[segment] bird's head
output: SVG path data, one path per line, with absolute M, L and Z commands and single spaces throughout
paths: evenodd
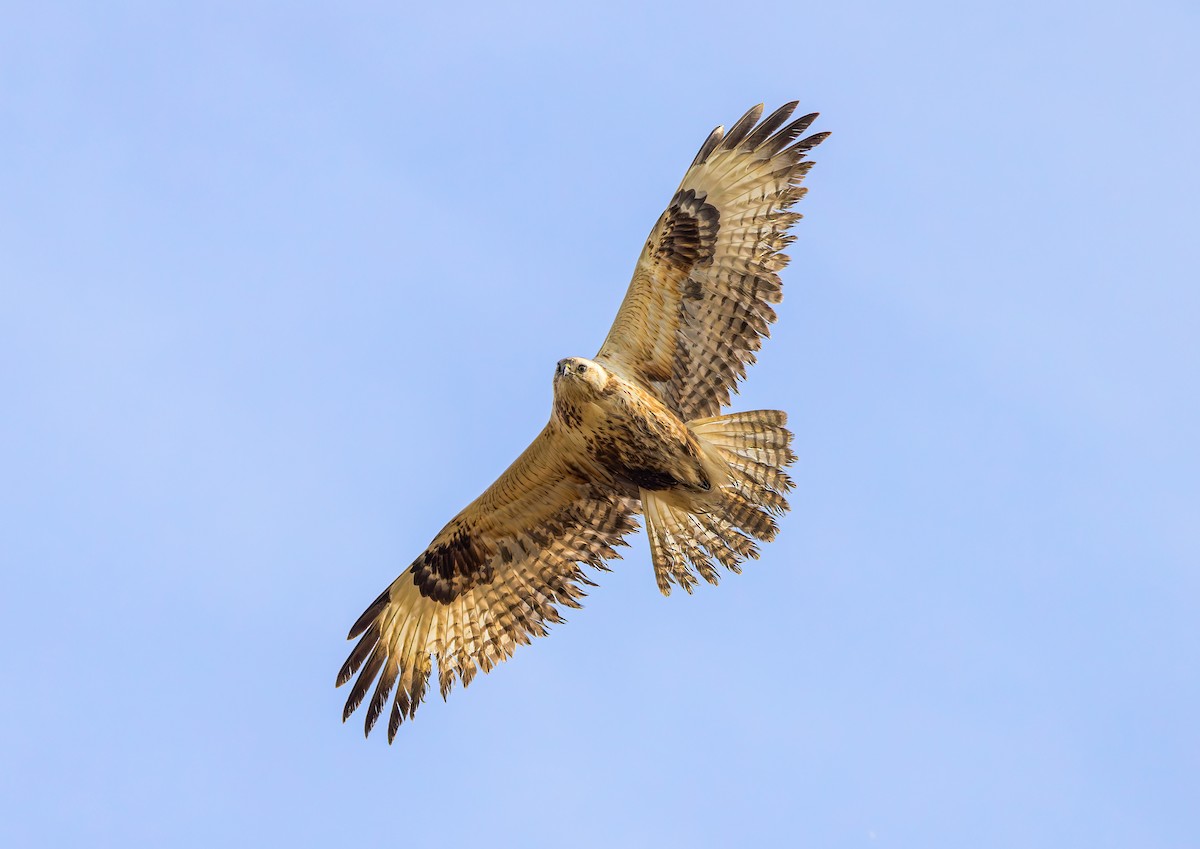
M 554 384 L 555 392 L 565 392 L 572 395 L 580 395 L 594 397 L 600 394 L 605 390 L 610 378 L 608 371 L 596 362 L 580 357 L 572 357 L 559 360 L 554 375 Z

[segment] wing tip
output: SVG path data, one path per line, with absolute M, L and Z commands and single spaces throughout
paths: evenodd
M 820 112 L 811 112 L 787 123 L 800 104 L 800 100 L 793 100 L 783 104 L 763 120 L 764 104 L 759 103 L 752 107 L 726 131 L 724 125 L 719 125 L 710 132 L 691 164 L 691 168 L 704 164 L 716 150 L 729 151 L 739 148 L 748 151 L 765 151 L 771 159 L 785 153 L 802 154 L 814 147 L 830 135 L 828 131 L 812 135 L 797 142 L 797 138 L 820 116 Z
M 715 149 L 716 150 L 723 140 L 725 133 L 724 125 L 717 125 L 710 133 L 701 146 L 694 159 L 690 167 L 695 167 L 705 162 Z
M 390 600 L 392 586 L 389 586 L 368 606 L 351 627 L 348 633 L 347 640 L 355 639 L 363 633 L 377 617 Z
M 829 131 L 822 131 L 806 137 L 789 148 L 788 149 L 802 154 L 806 154 L 833 134 Z
M 767 143 L 775 132 L 786 123 L 788 119 L 798 106 L 800 101 L 796 100 L 786 103 L 778 108 L 758 124 L 741 144 L 743 149 L 749 151 L 757 151 Z
M 737 147 L 746 139 L 761 117 L 765 107 L 764 103 L 759 103 L 749 109 L 730 129 L 721 145 L 723 150 L 731 150 Z

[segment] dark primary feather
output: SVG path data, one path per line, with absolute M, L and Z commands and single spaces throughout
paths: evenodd
M 724 128 L 720 126 L 714 128 L 704 142 L 695 157 L 691 167 L 694 167 L 706 160 L 709 155 L 716 149 L 724 137 Z
M 757 149 L 781 126 L 794 111 L 798 105 L 799 101 L 793 101 L 782 106 L 761 122 L 743 142 L 744 146 L 750 149 Z
M 729 130 L 722 145 L 723 149 L 733 149 L 741 144 L 760 117 L 764 108 L 763 104 L 759 104 L 746 112 Z
M 814 120 L 818 117 L 818 113 L 810 113 L 789 124 L 769 139 L 763 145 L 763 149 L 772 156 L 776 155 L 807 130 Z M 818 134 L 819 140 L 824 138 L 829 133 Z

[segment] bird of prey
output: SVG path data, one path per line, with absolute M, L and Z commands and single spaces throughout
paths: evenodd
M 559 361 L 553 374 L 553 404 L 548 424 L 500 478 L 452 520 L 354 623 L 347 639 L 359 639 L 337 676 L 338 687 L 354 679 L 344 708 L 344 721 L 368 698 L 364 729 L 368 735 L 390 702 L 388 741 L 420 705 L 435 667 L 444 699 L 457 677 L 466 687 L 480 669 L 486 672 L 561 619 L 558 606 L 579 607 L 584 585 L 594 585 L 582 568 L 604 569 L 643 515 L 658 587 L 666 595 L 674 583 L 691 592 L 699 577 L 717 584 L 720 567 L 736 572 L 746 559 L 759 557 L 755 540 L 772 541 L 792 483 L 784 468 L 794 461 L 784 412 L 768 410 L 721 414 L 776 317 L 790 228 L 801 216 L 790 210 L 806 191 L 800 184 L 812 165 L 805 155 L 829 133 L 803 136 L 817 114 L 790 120 L 798 103 L 789 103 L 762 120 L 763 105 L 752 108 L 727 131 L 719 126 L 709 134 L 641 250 L 628 290 L 606 339 L 593 359 L 571 357 Z

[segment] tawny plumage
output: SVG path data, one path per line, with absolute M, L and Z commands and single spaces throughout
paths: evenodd
M 720 415 L 775 319 L 789 229 L 800 216 L 789 209 L 805 194 L 800 183 L 812 164 L 804 157 L 827 133 L 800 138 L 816 114 L 789 121 L 797 103 L 789 103 L 761 121 L 762 106 L 754 107 L 725 133 L 720 126 L 709 135 L 643 247 L 624 301 L 597 357 L 562 359 L 555 370 L 553 410 L 545 429 L 497 481 L 453 519 L 359 618 L 348 635 L 359 640 L 337 677 L 339 687 L 353 679 L 343 718 L 367 700 L 366 733 L 387 710 L 389 743 L 404 719 L 413 717 L 435 668 L 444 698 L 458 678 L 467 686 L 480 668 L 486 672 L 561 619 L 558 606 L 577 607 L 589 581 L 583 566 L 603 570 L 644 514 L 656 580 L 665 595 L 675 583 L 690 591 L 699 578 L 717 584 L 720 566 L 738 572 L 742 561 L 759 556 L 755 540 L 772 541 L 792 483 L 783 468 L 794 461 L 784 412 L 766 410 Z

